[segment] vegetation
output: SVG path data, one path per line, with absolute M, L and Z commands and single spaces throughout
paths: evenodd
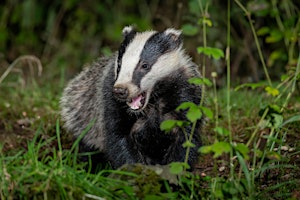
M 300 82 L 300 4 L 290 0 L 284 1 L 274 0 L 248 1 L 246 5 L 243 1 L 190 0 L 185 4 L 178 1 L 170 2 L 129 0 L 123 1 L 85 2 L 70 0 L 62 2 L 57 0 L 45 3 L 33 0 L 20 1 L 19 0 L 0 2 L 0 193 L 0 199 L 300 199 Z M 78 162 L 77 140 L 74 144 L 69 135 L 62 130 L 59 114 L 59 99 L 66 82 L 81 69 L 82 64 L 95 58 L 100 55 L 108 55 L 117 48 L 122 26 L 135 23 L 141 31 L 151 27 L 158 29 L 174 26 L 183 30 L 187 50 L 193 55 L 195 61 L 201 66 L 203 78 L 190 80 L 190 84 L 199 84 L 203 86 L 206 99 L 198 104 L 184 103 L 177 109 L 187 109 L 188 122 L 168 121 L 161 124 L 161 128 L 167 130 L 177 126 L 183 128 L 186 123 L 194 123 L 204 115 L 208 118 L 202 138 L 204 145 L 200 150 L 201 157 L 194 173 L 185 172 L 189 166 L 185 163 L 173 163 L 169 166 L 147 167 L 139 165 L 125 166 L 119 170 L 112 170 L 108 167 L 104 167 L 96 173 L 92 173 L 90 163 Z M 193 146 L 188 138 L 184 146 L 188 149 Z

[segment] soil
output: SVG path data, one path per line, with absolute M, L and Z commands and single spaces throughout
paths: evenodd
M 293 148 L 295 145 L 295 141 L 300 141 L 300 130 L 296 128 L 292 129 L 297 133 L 289 135 L 286 139 L 285 146 L 288 149 L 282 148 L 282 159 L 286 160 L 288 165 L 289 164 L 293 166 L 298 166 L 297 170 L 291 168 L 281 169 L 268 170 L 263 174 L 261 175 L 259 180 L 257 180 L 262 190 L 279 182 L 293 179 L 299 181 L 300 179 L 300 172 L 299 168 L 300 164 L 300 154 L 299 149 Z M 21 148 L 22 149 L 27 150 L 27 142 L 32 140 L 36 131 L 32 127 L 32 120 L 26 118 L 22 118 L 24 119 L 15 120 L 11 127 L 7 127 L 8 122 L 7 119 L 0 119 L 0 140 L 3 145 L 2 152 L 6 152 L 8 153 Z M 228 176 L 229 172 L 228 163 L 229 158 L 225 155 L 221 156 L 220 158 L 214 159 L 212 154 L 208 154 L 206 155 L 201 155 L 199 159 L 199 164 L 195 168 L 195 173 L 203 177 L 207 176 L 216 177 L 224 177 Z M 71 137 L 62 137 L 63 148 L 70 148 L 72 143 Z M 295 187 L 292 192 L 294 199 L 300 199 L 300 189 Z M 214 141 L 213 136 L 207 136 L 207 141 L 212 142 Z M 55 126 L 53 126 L 52 134 L 55 134 Z M 265 143 L 262 141 L 260 145 L 262 149 Z M 262 130 L 261 136 L 266 132 L 266 130 Z M 243 142 L 243 139 L 239 138 L 239 142 Z M 267 159 L 266 158 L 266 162 L 271 160 L 273 158 Z M 238 125 L 235 129 L 239 129 Z M 58 146 L 54 142 L 53 145 Z M 45 136 L 46 139 L 50 136 Z

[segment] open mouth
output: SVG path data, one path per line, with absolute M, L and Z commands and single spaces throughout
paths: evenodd
M 128 101 L 127 100 L 127 105 L 133 110 L 137 110 L 142 109 L 145 104 L 146 97 L 146 93 L 144 92 L 142 93 L 137 96 L 133 98 Z

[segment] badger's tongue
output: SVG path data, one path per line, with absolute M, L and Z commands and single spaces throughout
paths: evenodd
M 143 98 L 143 95 L 142 94 L 138 96 L 132 99 L 131 98 L 131 102 L 128 102 L 129 107 L 134 110 L 140 109 L 142 106 L 142 102 L 141 102 Z

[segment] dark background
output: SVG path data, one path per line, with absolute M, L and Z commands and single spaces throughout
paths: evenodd
M 46 0 L 42 1 L 34 0 L 8 0 L 0 2 L 0 74 L 16 59 L 22 55 L 34 55 L 41 60 L 45 74 L 48 78 L 52 79 L 59 75 L 62 69 L 65 70 L 67 79 L 79 71 L 84 63 L 89 62 L 102 55 L 108 55 L 117 49 L 121 39 L 121 31 L 123 26 L 133 24 L 141 31 L 149 29 L 162 30 L 169 27 L 183 29 L 185 43 L 185 47 L 197 64 L 202 65 L 203 61 L 203 55 L 198 54 L 196 48 L 205 44 L 208 46 L 222 49 L 225 53 L 227 42 L 227 1 L 219 0 L 172 0 L 168 1 L 130 0 L 115 1 L 111 0 L 92 1 L 66 0 Z M 285 0 L 251 0 L 241 2 L 250 14 L 254 26 L 259 38 L 260 46 L 272 80 L 280 78 L 282 74 L 295 67 L 299 52 L 300 13 L 299 8 L 299 1 Z M 231 77 L 234 83 L 255 82 L 264 80 L 265 76 L 254 40 L 248 19 L 243 11 L 235 1 L 230 1 L 230 15 L 231 25 L 230 29 L 231 57 Z M 218 60 L 206 59 L 207 77 L 213 70 L 218 73 L 219 86 L 223 86 L 226 81 L 225 59 Z M 203 29 L 203 19 L 207 19 L 213 24 Z

